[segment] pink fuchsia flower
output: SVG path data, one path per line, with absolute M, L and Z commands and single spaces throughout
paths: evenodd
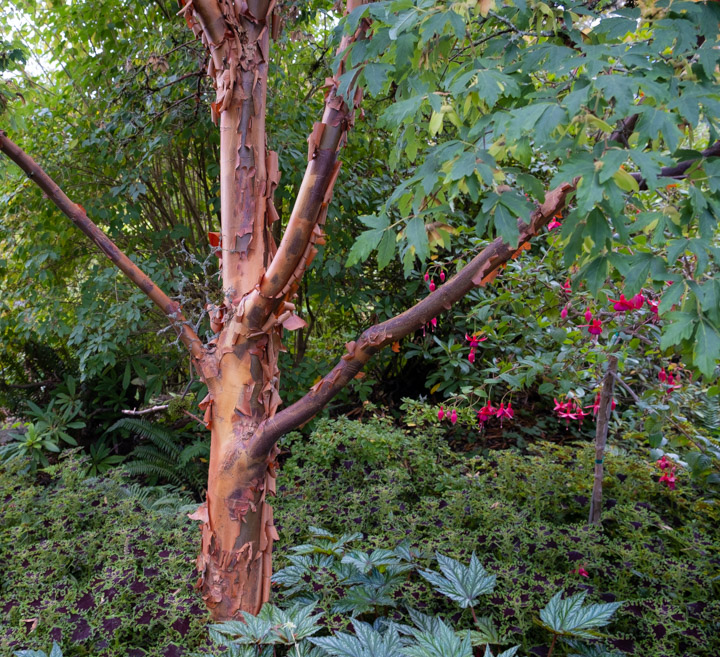
M 571 284 L 570 279 L 567 279 L 563 286 L 563 290 L 567 293 L 569 294 L 571 291 Z
M 586 322 L 589 324 L 592 320 L 593 316 L 592 312 L 588 309 L 586 309 L 584 313 L 584 317 Z
M 638 294 L 633 297 L 631 301 L 635 309 L 641 309 L 646 300 L 645 296 L 642 294 Z
M 668 471 L 664 471 L 662 476 L 660 477 L 659 482 L 667 485 L 670 490 L 675 490 L 675 483 L 676 479 L 675 474 L 676 469 L 674 466 Z
M 497 410 L 496 408 L 492 406 L 490 401 L 488 400 L 487 404 L 483 407 L 477 412 L 477 418 L 481 425 L 488 421 L 492 417 L 494 417 Z
M 479 344 L 487 340 L 487 336 L 482 337 L 477 333 L 475 333 L 471 336 L 466 333 L 466 339 L 469 343 L 470 347 L 470 352 L 468 356 L 468 360 L 473 364 L 475 360 L 475 351 Z
M 654 302 L 647 299 L 647 305 L 649 306 L 650 310 L 653 314 L 657 316 L 658 314 L 658 304 Z
M 598 393 L 593 404 L 591 405 L 585 406 L 585 408 L 593 408 L 593 416 L 597 416 L 600 406 L 600 393 Z M 615 410 L 616 404 L 614 398 L 611 403 L 611 410 Z
M 438 418 L 441 422 L 444 419 L 445 413 L 443 406 L 440 406 L 440 408 L 438 412 Z
M 584 577 L 589 578 L 589 574 L 587 570 L 582 566 L 577 566 L 579 567 L 570 572 L 572 572 L 572 574 L 577 574 Z
M 441 271 L 439 275 L 441 282 L 444 282 L 446 277 L 446 275 L 444 271 Z
M 511 403 L 508 403 L 507 407 L 504 407 L 504 405 L 501 401 L 501 405 L 496 411 L 496 415 L 500 420 L 501 427 L 504 418 L 513 419 L 514 415 L 514 411 L 511 406 Z
M 436 286 L 433 280 L 430 280 L 429 284 L 429 288 L 430 292 L 434 292 L 436 288 Z
M 602 326 L 602 322 L 598 319 L 594 319 L 591 323 L 584 325 L 580 325 L 580 327 L 586 327 L 589 333 L 593 335 L 600 335 L 603 329 Z
M 437 318 L 433 318 L 430 320 L 431 330 L 434 331 L 437 326 L 438 321 Z
M 667 374 L 664 368 L 662 368 L 660 372 L 658 374 L 658 378 L 661 383 L 665 383 L 667 379 Z
M 558 219 L 554 218 L 553 219 L 548 225 L 548 231 L 552 231 L 557 228 L 562 226 L 561 222 L 560 222 L 556 220 Z
M 659 459 L 657 460 L 656 465 L 662 470 L 664 470 L 672 467 L 672 463 L 668 460 L 666 455 L 664 455 Z
M 450 415 L 450 423 L 454 425 L 457 421 L 457 413 L 455 409 L 453 409 Z
M 634 309 L 635 307 L 633 300 L 629 300 L 625 298 L 624 294 L 621 294 L 619 299 L 617 300 L 608 299 L 613 305 L 614 310 L 621 312 L 626 312 Z
M 562 319 L 566 319 L 568 315 L 569 305 L 570 304 L 566 304 L 563 308 L 560 314 L 560 315 Z
M 424 275 L 424 281 L 427 282 L 429 281 L 429 277 L 430 279 L 429 273 L 426 272 Z

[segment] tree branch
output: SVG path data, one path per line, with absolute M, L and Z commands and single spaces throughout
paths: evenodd
M 662 168 L 659 175 L 660 178 L 669 178 L 680 179 L 684 178 L 686 173 L 691 166 L 699 161 L 697 158 L 692 160 L 686 160 L 672 166 Z M 720 140 L 700 153 L 703 158 L 720 156 Z M 635 172 L 630 174 L 639 184 L 641 190 L 647 189 L 647 185 L 646 181 L 640 173 Z
M 31 157 L 7 137 L 6 132 L 0 131 L 0 150 L 4 153 L 23 170 L 32 181 L 36 183 L 45 194 L 82 232 L 86 234 L 117 267 L 150 298 L 167 317 L 181 340 L 196 359 L 203 359 L 205 351 L 199 338 L 187 322 L 178 303 L 172 300 L 149 279 L 88 217 L 83 207 L 72 202 L 59 187 Z
M 484 284 L 488 276 L 509 260 L 519 255 L 528 241 L 532 238 L 564 207 L 568 195 L 575 190 L 574 184 L 564 183 L 546 195 L 545 202 L 531 214 L 529 225 L 519 220 L 520 239 L 518 248 L 513 248 L 497 238 L 472 259 L 465 268 L 424 299 L 401 314 L 366 330 L 356 341 L 346 344 L 347 352 L 331 372 L 317 384 L 300 400 L 261 424 L 252 440 L 251 455 L 258 457 L 267 453 L 282 435 L 308 421 L 332 399 L 359 372 L 372 356 L 385 346 L 404 337 L 418 329 L 461 299 L 473 288 Z
M 362 90 L 355 87 L 360 68 L 348 87 L 348 95 L 353 95 L 352 107 L 348 106 L 344 97 L 338 94 L 340 77 L 345 73 L 345 56 L 334 76 L 326 81 L 327 90 L 324 113 L 321 122 L 315 124 L 312 132 L 308 139 L 308 165 L 283 237 L 273 258 L 257 289 L 250 293 L 245 302 L 244 322 L 248 327 L 256 330 L 263 325 L 271 313 L 285 297 L 291 296 L 293 288 L 316 253 L 315 244 L 323 239 L 322 230 L 340 167 L 337 154 L 346 140 L 347 134 L 354 122 L 354 114 L 362 99 Z M 352 43 L 365 38 L 370 22 L 363 18 L 354 34 L 344 36 L 338 48 L 338 54 L 345 52 Z M 366 0 L 348 0 L 346 14 L 363 4 Z

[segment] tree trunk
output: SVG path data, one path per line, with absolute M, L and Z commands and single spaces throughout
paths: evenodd
M 602 501 L 602 486 L 604 471 L 603 464 L 613 400 L 618 361 L 616 356 L 611 355 L 608 359 L 608 365 L 601 389 L 596 427 L 595 450 L 594 481 L 589 514 L 589 523 L 599 525 L 601 521 Z
M 224 300 L 211 310 L 211 326 L 219 335 L 211 342 L 214 358 L 202 372 L 210 392 L 202 404 L 206 423 L 211 430 L 211 449 L 206 503 L 192 516 L 202 521 L 202 551 L 198 558 L 199 588 L 215 620 L 235 619 L 241 611 L 257 614 L 262 604 L 269 599 L 272 543 L 277 537 L 267 496 L 274 494 L 274 450 L 250 457 L 249 446 L 258 424 L 274 415 L 279 403 L 277 357 L 280 346 L 280 328 L 276 324 L 248 326 L 242 319 L 244 299 L 260 282 L 276 248 L 269 227 L 276 214 L 272 209 L 272 195 L 279 179 L 276 153 L 267 153 L 265 123 L 271 0 L 251 0 L 245 4 L 199 0 L 186 6 L 187 22 L 208 48 L 211 58 L 208 70 L 218 94 L 211 113 L 220 130 L 221 259 Z

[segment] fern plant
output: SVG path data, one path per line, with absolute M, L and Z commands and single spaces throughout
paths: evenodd
M 206 484 L 206 466 L 202 463 L 209 458 L 209 444 L 200 439 L 184 447 L 181 441 L 188 435 L 174 432 L 167 427 L 138 418 L 122 418 L 109 427 L 107 434 L 116 431 L 127 431 L 145 442 L 134 449 L 125 465 L 126 471 L 132 475 L 145 477 L 149 484 L 169 483 L 182 488 L 187 488 L 197 492 L 202 491 Z

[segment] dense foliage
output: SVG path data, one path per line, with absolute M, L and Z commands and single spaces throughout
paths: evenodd
M 541 610 L 560 589 L 568 595 L 586 591 L 590 602 L 623 602 L 608 630 L 610 647 L 635 654 L 712 656 L 718 651 L 718 511 L 682 472 L 674 492 L 658 482 L 660 471 L 630 439 L 616 443 L 607 459 L 606 501 L 603 528 L 585 526 L 593 456 L 588 446 L 537 445 L 527 457 L 511 451 L 473 457 L 462 456 L 446 447 L 440 422 L 421 419 L 426 410 L 413 406 L 402 428 L 382 419 L 324 421 L 308 441 L 296 433 L 285 442 L 277 508 L 279 533 L 275 602 L 285 608 L 295 601 L 316 601 L 316 612 L 324 612 L 323 628 L 347 633 L 353 618 L 370 623 L 381 616 L 408 623 L 406 607 L 441 616 L 459 630 L 475 629 L 470 611 L 436 593 L 419 571 L 437 570 L 435 551 L 468 565 L 473 551 L 496 585 L 474 604 L 477 617 L 490 616 L 504 647 L 522 645 L 521 654 L 543 654 L 552 635 L 535 624 Z M 204 628 L 206 613 L 192 589 L 192 566 L 197 530 L 183 514 L 185 502 L 169 491 L 132 488 L 116 474 L 109 478 L 85 479 L 83 466 L 65 459 L 39 481 L 6 466 L 1 477 L 5 512 L 1 522 L 2 595 L 3 649 L 48 648 L 55 638 L 69 657 L 86 654 L 173 655 L 209 648 Z M 409 555 L 413 567 L 392 575 L 378 562 L 379 572 L 371 575 L 372 560 L 391 553 Z M 338 574 L 351 558 L 362 566 L 369 581 Z M 308 535 L 311 525 L 323 526 L 324 532 Z

